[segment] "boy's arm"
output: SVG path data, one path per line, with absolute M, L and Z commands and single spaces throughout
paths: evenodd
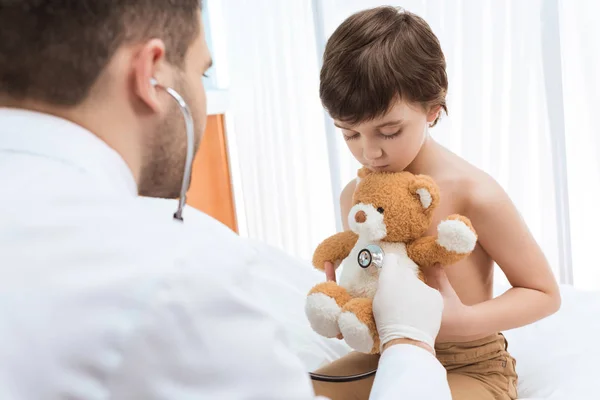
M 545 257 L 513 203 L 500 185 L 491 179 L 487 182 L 478 184 L 470 194 L 468 213 L 478 235 L 479 243 L 502 270 L 513 287 L 502 295 L 489 301 L 468 307 L 465 320 L 466 336 L 491 334 L 527 325 L 552 314 L 560 308 L 561 299 L 558 285 Z

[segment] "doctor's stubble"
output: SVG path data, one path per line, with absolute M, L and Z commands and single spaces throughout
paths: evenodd
M 168 98 L 169 110 L 153 131 L 149 133 L 146 139 L 138 189 L 139 195 L 143 196 L 173 199 L 180 197 L 185 165 L 187 149 L 187 137 L 184 118 L 177 104 L 174 99 Z M 197 100 L 186 87 L 186 78 L 180 73 L 173 88 L 183 97 L 190 109 L 194 123 L 194 154 L 197 153 L 203 129 L 205 124 L 200 119 Z M 169 96 L 166 92 L 160 96 Z

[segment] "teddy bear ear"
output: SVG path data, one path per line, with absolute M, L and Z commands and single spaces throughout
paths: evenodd
M 357 173 L 358 178 L 363 179 L 368 175 L 372 173 L 372 171 L 366 167 L 363 167 L 359 169 Z
M 372 173 L 373 172 L 366 167 L 363 167 L 359 169 L 357 173 L 356 183 L 358 186 L 358 183 L 368 175 Z
M 419 198 L 421 204 L 424 210 L 431 211 L 436 207 L 439 201 L 439 190 L 433 179 L 431 177 L 424 175 L 416 175 L 413 181 L 410 186 L 411 193 Z

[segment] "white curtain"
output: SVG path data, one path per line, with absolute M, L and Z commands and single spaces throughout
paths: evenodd
M 600 236 L 596 230 L 600 225 L 600 124 L 597 112 L 600 112 L 600 25 L 597 20 L 600 13 L 600 4 L 594 0 L 562 0 L 559 7 L 561 28 L 562 72 L 564 91 L 564 102 L 569 193 L 574 282 L 577 287 L 587 289 L 600 289 L 600 262 L 596 249 Z
M 600 61 L 599 28 L 594 19 L 600 12 L 595 1 L 527 0 L 403 0 L 384 3 L 409 9 L 426 19 L 441 42 L 447 60 L 450 86 L 448 98 L 450 115 L 431 131 L 434 138 L 495 178 L 506 189 L 544 251 L 558 278 L 567 283 L 572 262 L 576 286 L 600 288 L 600 267 L 594 266 L 595 226 L 600 226 L 600 217 L 592 206 L 600 203 L 600 145 L 592 114 L 599 109 Z M 236 196 L 247 234 L 277 246 L 294 255 L 309 259 L 316 244 L 341 226 L 337 201 L 343 185 L 355 176 L 358 166 L 347 150 L 344 141 L 323 112 L 317 95 L 320 59 L 326 39 L 345 18 L 355 11 L 384 4 L 374 0 L 208 0 L 209 9 L 220 8 L 210 27 L 221 24 L 220 33 L 212 32 L 212 37 L 220 36 L 221 79 L 225 76 L 231 103 L 227 127 L 233 143 Z
M 215 62 L 222 84 L 228 87 L 230 107 L 227 116 L 227 128 L 231 147 L 236 155 L 232 157 L 235 193 L 238 200 L 238 210 L 245 235 L 260 239 L 293 255 L 309 260 L 318 242 L 335 232 L 334 208 L 327 141 L 324 125 L 324 115 L 318 96 L 319 69 L 311 1 L 303 0 L 208 0 L 207 5 L 212 28 L 218 25 L 218 32 L 212 31 L 213 39 L 220 35 L 220 43 L 213 42 L 213 48 L 220 49 L 221 55 Z

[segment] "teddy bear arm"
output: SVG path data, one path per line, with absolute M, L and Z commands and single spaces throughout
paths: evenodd
M 427 268 L 437 263 L 440 258 L 439 250 L 439 246 L 436 246 L 436 238 L 432 236 L 425 237 L 422 237 L 407 245 L 407 254 L 415 263 L 422 267 Z
M 469 253 L 461 253 L 446 249 L 446 248 L 439 244 L 436 237 L 429 236 L 421 238 L 413 243 L 409 248 L 408 253 L 409 257 L 419 265 L 425 268 L 438 264 L 444 266 L 454 264 L 467 257 Z
M 468 218 L 458 215 L 453 215 L 442 221 L 438 226 L 438 233 L 437 237 L 429 236 L 418 239 L 407 246 L 408 256 L 419 265 L 423 267 L 428 267 L 438 263 L 442 265 L 450 265 L 456 263 L 465 258 L 474 250 L 477 241 L 477 237 L 473 228 Z
M 338 261 L 345 259 L 350 253 L 359 238 L 353 231 L 344 231 L 331 236 L 320 244 L 315 251 L 313 257 L 313 265 L 316 269 L 323 270 L 325 262 L 332 262 L 336 266 L 338 265 Z

